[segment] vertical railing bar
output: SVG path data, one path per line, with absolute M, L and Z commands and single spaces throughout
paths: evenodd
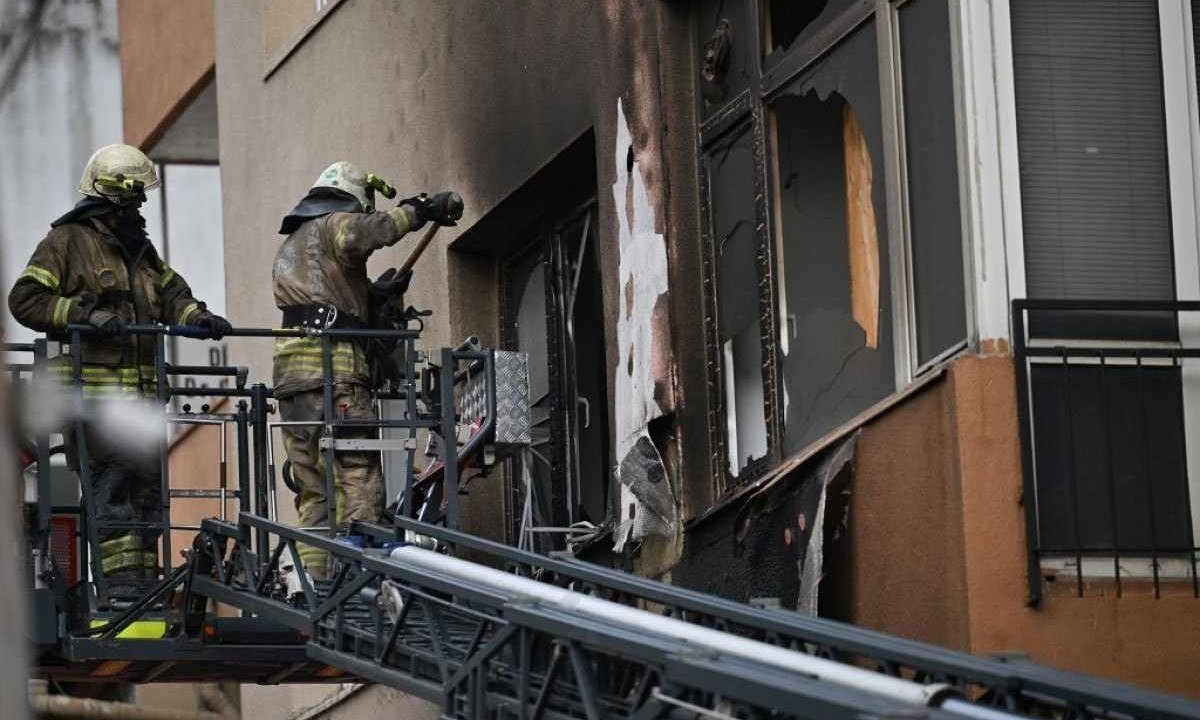
M 1075 470 L 1074 439 L 1074 429 L 1072 407 L 1072 394 L 1071 371 L 1066 347 L 1058 347 L 1061 356 L 1065 385 L 1065 400 L 1067 444 L 1067 454 L 1069 490 L 1072 504 L 1072 520 L 1076 567 L 1076 582 L 1077 596 L 1083 597 L 1082 560 L 1082 543 L 1080 535 L 1079 508 L 1077 482 Z
M 1197 549 L 1193 538 L 1192 542 L 1193 546 L 1189 554 L 1193 592 L 1193 598 L 1200 599 L 1200 579 L 1197 572 Z M 1186 527 L 1194 539 L 1194 529 L 1190 498 L 1183 503 Z M 1172 367 L 1177 370 L 1182 378 L 1182 357 L 1178 354 L 1172 354 Z M 1187 469 L 1186 447 L 1184 451 L 1185 456 L 1183 465 L 1185 474 L 1184 488 L 1190 488 L 1190 479 L 1186 477 Z
M 1160 597 L 1159 563 L 1157 548 L 1156 514 L 1153 487 L 1153 480 L 1149 466 L 1149 459 L 1150 451 L 1148 439 L 1146 404 L 1144 385 L 1145 367 L 1141 353 L 1136 351 L 1135 356 L 1137 379 L 1138 404 L 1140 411 L 1142 462 L 1143 481 L 1147 490 L 1148 500 L 1148 519 L 1151 551 L 1153 592 L 1156 599 Z
M 1028 604 L 1032 607 L 1039 605 L 1042 597 L 1037 500 L 1031 410 L 1031 386 L 1026 345 L 1025 312 L 1021 301 L 1017 300 L 1013 302 L 1013 348 L 1018 396 L 1017 411 L 1021 445 L 1023 503 L 1025 511 L 1025 521 L 1027 552 L 1027 580 L 1029 592 Z
M 335 418 L 333 376 L 332 339 L 327 335 L 321 334 L 321 355 L 323 378 L 323 414 L 324 420 L 323 433 L 328 442 L 324 452 L 324 476 L 326 495 L 325 502 L 329 537 L 336 537 L 338 530 L 338 524 L 335 467 L 336 458 L 333 425 Z
M 37 544 L 40 550 L 47 553 L 51 552 L 51 542 L 53 505 L 52 501 L 50 455 L 50 437 L 40 433 L 36 439 L 36 477 L 38 492 L 37 517 Z M 31 387 L 37 387 L 37 381 L 43 380 L 47 369 L 46 365 L 48 352 L 46 339 L 40 338 L 34 341 L 33 358 L 33 366 L 30 373 Z
M 169 425 L 164 424 L 159 440 L 160 464 L 160 525 L 161 532 L 163 576 L 166 577 L 170 572 L 172 565 L 172 555 L 170 522 L 171 512 L 169 466 Z M 168 401 L 165 349 L 165 334 L 156 332 L 154 357 L 155 361 L 155 393 L 157 410 L 164 411 Z M 135 341 L 140 345 L 140 338 L 135 337 Z M 138 373 L 140 383 L 141 367 Z M 139 395 L 143 389 L 139 387 Z M 138 357 L 140 366 L 140 351 Z
M 456 362 L 452 349 L 444 348 L 441 354 L 442 366 L 440 370 L 440 400 L 442 415 L 441 431 L 442 435 L 443 487 L 446 506 L 445 525 L 452 529 L 458 529 L 458 465 L 456 419 L 456 410 L 454 396 L 454 389 Z
M 1104 440 L 1107 456 L 1107 482 L 1110 505 L 1112 545 L 1115 583 L 1117 598 L 1122 597 L 1122 586 L 1120 572 L 1120 555 L 1119 544 L 1118 509 L 1116 499 L 1116 484 L 1111 426 L 1111 412 L 1108 389 L 1106 355 L 1099 353 L 1099 364 L 1101 399 L 1101 416 L 1104 432 Z
M 238 502 L 239 512 L 244 513 L 250 511 L 251 493 L 249 433 L 249 423 L 248 406 L 246 400 L 242 399 L 238 401 L 237 409 L 236 426 L 239 498 Z
M 99 548 L 99 533 L 96 504 L 94 498 L 90 460 L 87 447 L 86 426 L 84 417 L 86 397 L 83 381 L 83 372 L 81 337 L 80 330 L 73 330 L 71 334 L 72 375 L 77 403 L 75 424 L 77 462 L 79 466 L 81 493 L 84 499 L 84 508 L 81 517 L 85 524 L 90 568 L 99 598 L 106 598 L 108 587 L 103 571 Z
M 251 404 L 250 408 L 254 430 L 253 446 L 254 456 L 254 512 L 261 517 L 267 517 L 268 498 L 267 494 L 269 467 L 267 455 L 267 436 L 270 431 L 267 415 L 267 389 L 264 383 L 255 383 L 251 388 Z M 258 558 L 266 558 L 269 552 L 270 537 L 266 529 L 258 528 L 255 532 L 255 548 Z
M 406 419 L 411 422 L 417 419 L 416 348 L 414 339 L 404 339 L 406 376 L 405 383 L 405 407 Z M 404 455 L 404 509 L 403 513 L 412 518 L 419 517 L 414 504 L 413 481 L 413 472 L 415 456 L 415 445 L 417 437 L 416 428 L 410 425 L 407 432 L 406 445 Z

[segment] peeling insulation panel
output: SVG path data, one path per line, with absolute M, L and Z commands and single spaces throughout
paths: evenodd
M 745 602 L 753 598 L 775 598 L 784 609 L 817 614 L 820 585 L 827 571 L 824 558 L 845 541 L 849 493 L 853 491 L 854 462 L 858 435 L 854 434 L 822 451 L 778 483 L 688 531 L 688 551 L 670 574 L 673 584 Z
M 668 268 L 665 238 L 656 230 L 655 213 L 639 166 L 621 99 L 617 102 L 617 137 L 615 145 L 617 176 L 612 189 L 618 220 L 619 271 L 622 311 L 618 316 L 616 335 L 619 362 L 613 371 L 615 416 L 615 467 L 619 485 L 618 524 L 614 536 L 614 548 L 621 551 L 627 541 L 651 535 L 673 535 L 677 522 L 677 502 L 658 449 L 654 445 L 648 429 L 651 421 L 665 414 L 659 402 L 660 389 L 669 384 L 669 335 L 661 329 L 667 327 Z
M 843 144 L 846 184 L 847 239 L 850 267 L 850 286 L 852 315 L 864 332 L 866 346 L 873 349 L 878 348 L 880 286 L 879 249 L 876 217 L 872 197 L 874 175 L 869 150 L 853 108 L 849 105 L 843 105 Z

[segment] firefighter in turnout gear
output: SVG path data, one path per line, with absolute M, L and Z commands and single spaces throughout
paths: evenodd
M 346 329 L 378 327 L 378 308 L 406 290 L 412 272 L 397 277 L 391 272 L 373 284 L 367 276 L 367 260 L 374 251 L 396 244 L 403 236 L 430 221 L 451 226 L 462 214 L 462 199 L 454 192 L 410 198 L 385 211 L 374 211 L 374 191 L 393 197 L 395 193 L 386 183 L 346 162 L 337 162 L 323 171 L 308 193 L 283 220 L 279 232 L 286 236 L 276 256 L 273 269 L 273 291 L 276 304 L 283 312 L 283 327 Z M 296 501 L 301 527 L 342 526 L 353 520 L 375 522 L 382 516 L 384 492 L 379 452 L 337 451 L 333 470 L 337 496 L 329 503 L 335 516 L 328 518 L 319 425 L 283 425 L 282 430 L 293 481 L 298 490 Z M 316 336 L 277 339 L 274 357 L 274 390 L 283 422 L 320 421 L 325 419 L 321 342 Z M 332 343 L 333 384 L 335 420 L 374 419 L 371 395 L 372 375 L 365 342 L 337 341 Z M 298 548 L 306 570 L 318 579 L 328 574 L 328 554 L 304 544 Z M 361 432 L 341 431 L 339 438 L 374 437 L 374 429 Z
M 102 147 L 89 159 L 78 188 L 85 197 L 71 210 L 53 222 L 9 294 L 9 307 L 15 319 L 26 327 L 68 340 L 64 329 L 73 324 L 90 325 L 99 332 L 88 335 L 51 369 L 66 381 L 72 380 L 74 353 L 81 355 L 84 398 L 137 398 L 154 394 L 154 337 L 124 334 L 125 325 L 161 323 L 204 327 L 211 338 L 220 338 L 232 328 L 195 298 L 183 277 L 161 260 L 149 240 L 139 208 L 147 190 L 159 184 L 154 164 L 139 149 L 121 144 Z M 158 530 L 102 527 L 106 523 L 159 522 L 162 514 L 160 458 L 111 442 L 90 426 L 85 432 L 94 507 L 89 509 L 98 525 L 100 563 L 112 597 L 129 599 L 157 578 Z M 79 471 L 79 442 L 73 427 L 64 432 L 70 465 Z

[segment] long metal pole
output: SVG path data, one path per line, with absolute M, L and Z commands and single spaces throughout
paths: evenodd
M 801 674 L 915 705 L 941 705 L 942 701 L 955 696 L 957 692 L 952 686 L 940 683 L 922 684 L 768 644 L 557 587 L 410 545 L 392 550 L 391 559 L 414 570 L 431 575 L 447 575 L 517 599 L 532 600 L 630 630 L 678 640 L 694 646 Z

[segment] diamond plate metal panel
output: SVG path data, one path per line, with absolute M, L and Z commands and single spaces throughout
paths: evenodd
M 526 353 L 496 350 L 494 354 L 497 413 L 494 442 L 498 453 L 530 444 L 531 432 L 529 390 L 528 357 Z M 462 411 L 465 418 L 481 418 L 485 415 L 487 386 L 483 374 L 479 373 L 468 379 L 462 398 Z

